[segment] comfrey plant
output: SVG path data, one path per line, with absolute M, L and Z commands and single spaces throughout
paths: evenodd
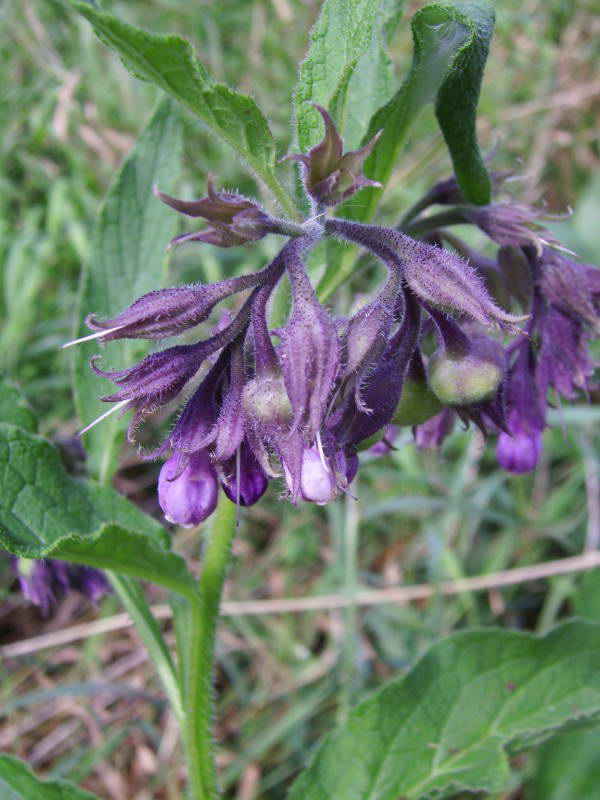
M 374 438 L 384 438 L 389 425 L 421 426 L 431 417 L 443 422 L 450 409 L 467 424 L 498 433 L 498 464 L 517 474 L 534 469 L 540 457 L 550 388 L 568 400 L 588 391 L 594 366 L 587 343 L 599 330 L 600 271 L 566 257 L 534 209 L 510 203 L 467 205 L 454 177 L 431 188 L 404 225 L 391 228 L 351 221 L 328 213 L 365 187 L 378 185 L 363 174 L 364 164 L 377 144 L 381 131 L 359 150 L 344 153 L 342 140 L 328 111 L 316 104 L 325 126 L 324 138 L 307 153 L 289 157 L 301 162 L 304 187 L 311 202 L 310 217 L 301 225 L 271 217 L 258 204 L 235 193 L 217 191 L 209 180 L 208 197 L 193 201 L 178 200 L 154 189 L 158 198 L 183 214 L 208 220 L 208 227 L 173 239 L 228 247 L 253 242 L 271 233 L 289 239 L 271 263 L 259 272 L 223 281 L 151 291 L 109 320 L 90 315 L 85 321 L 100 343 L 127 338 L 160 339 L 179 335 L 205 321 L 220 301 L 244 290 L 251 291 L 239 310 L 209 338 L 152 353 L 131 368 L 105 371 L 92 359 L 92 370 L 114 382 L 118 390 L 101 398 L 119 412 L 133 411 L 128 436 L 133 443 L 139 422 L 175 399 L 196 376 L 202 375 L 168 437 L 146 459 L 172 452 L 161 471 L 158 488 L 160 504 L 168 521 L 187 526 L 198 525 L 216 510 L 219 485 L 235 504 L 248 506 L 260 500 L 270 480 L 283 476 L 289 499 L 328 503 L 347 490 L 358 468 L 357 452 Z M 320 239 L 328 236 L 354 243 L 382 262 L 389 276 L 377 295 L 348 318 L 334 317 L 318 299 L 306 268 L 307 256 Z M 455 221 L 474 224 L 501 247 L 494 260 L 468 249 L 465 243 L 445 231 L 445 218 L 421 215 L 430 204 L 451 204 Z M 289 277 L 292 306 L 288 321 L 275 332 L 269 329 L 268 301 L 284 273 Z M 520 315 L 509 314 L 493 296 L 512 299 L 515 271 L 518 275 Z
M 413 17 L 414 62 L 405 82 L 376 107 L 366 78 L 389 61 L 380 55 L 393 27 L 389 3 L 325 0 L 295 92 L 295 143 L 296 191 L 282 183 L 269 125 L 253 100 L 213 81 L 184 39 L 146 34 L 82 1 L 73 4 L 136 76 L 155 82 L 233 149 L 271 195 L 272 204 L 219 188 L 218 178 L 208 178 L 207 196 L 193 201 L 167 195 L 179 164 L 180 121 L 171 99 L 160 103 L 120 173 L 103 209 L 79 299 L 84 328 L 73 341 L 75 397 L 84 428 L 90 482 L 67 476 L 52 445 L 35 435 L 35 422 L 15 400 L 14 389 L 2 386 L 3 405 L 12 415 L 0 426 L 7 467 L 2 487 L 0 544 L 20 560 L 15 567 L 26 593 L 46 610 L 57 593 L 73 585 L 99 596 L 110 584 L 136 624 L 156 668 L 180 729 L 185 762 L 185 791 L 192 800 L 213 800 L 220 795 L 214 752 L 213 677 L 215 633 L 231 546 L 243 508 L 257 503 L 272 482 L 292 503 L 329 504 L 345 494 L 351 504 L 362 452 L 389 453 L 401 428 L 412 430 L 417 448 L 438 449 L 458 420 L 495 442 L 499 467 L 518 474 L 533 470 L 540 459 L 549 406 L 590 396 L 595 363 L 588 347 L 600 330 L 600 271 L 565 249 L 545 226 L 546 213 L 508 198 L 509 172 L 489 172 L 476 144 L 475 111 L 495 13 L 483 2 L 426 5 Z M 600 679 L 596 665 L 600 625 L 567 623 L 543 638 L 497 630 L 464 632 L 440 642 L 405 676 L 390 682 L 357 708 L 320 746 L 290 789 L 290 800 L 413 800 L 477 795 L 498 796 L 511 782 L 507 751 L 533 746 L 559 730 L 600 717 Z M 413 118 L 432 101 L 455 173 L 432 187 L 409 210 L 385 208 L 387 225 L 372 222 Z M 129 415 L 127 439 L 139 446 L 140 459 L 162 461 L 156 493 L 166 521 L 192 528 L 208 519 L 199 578 L 171 547 L 171 533 L 110 487 L 122 417 Z M 279 250 L 271 262 L 217 282 L 162 288 L 165 244 L 244 248 L 254 258 L 263 238 L 276 236 Z M 14 758 L 0 756 L 0 780 L 29 797 L 92 797 L 63 781 L 42 782 Z M 333 308 L 329 298 L 357 269 L 375 264 L 385 269 L 385 279 L 369 296 Z M 172 653 L 136 579 L 148 580 L 169 591 L 176 642 Z M 200 220 L 200 229 L 175 237 L 177 213 Z M 163 440 L 147 450 L 147 429 L 167 423 Z M 180 341 L 148 353 L 143 344 L 176 337 Z M 470 225 L 483 235 L 462 240 L 453 228 Z M 348 106 L 369 109 L 348 124 Z M 471 247 L 485 235 L 489 241 L 483 253 Z M 101 381 L 115 386 L 97 400 Z M 337 605 L 350 608 L 356 600 L 348 594 Z

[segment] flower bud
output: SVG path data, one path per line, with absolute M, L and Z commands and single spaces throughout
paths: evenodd
M 238 479 L 237 470 L 237 460 L 234 455 L 223 468 L 223 474 L 221 478 L 221 484 L 226 495 L 234 503 L 238 502 L 242 506 L 250 506 L 256 503 L 264 494 L 268 486 L 268 480 L 267 476 L 255 457 L 245 439 L 240 446 L 239 465 L 240 471 Z
M 235 246 L 264 237 L 269 230 L 270 218 L 258 205 L 236 193 L 216 191 L 211 179 L 208 179 L 208 196 L 197 200 L 187 201 L 177 199 L 163 193 L 154 187 L 155 194 L 163 202 L 181 213 L 194 217 L 201 217 L 212 223 L 201 231 L 180 236 L 172 240 L 171 245 L 187 241 L 197 241 L 224 247 Z
M 279 427 L 287 426 L 290 422 L 292 417 L 292 409 L 282 375 L 271 374 L 273 375 L 258 376 L 245 384 L 242 397 L 242 408 L 248 419 L 257 423 L 259 427 L 275 425 Z
M 52 607 L 60 596 L 71 590 L 76 591 L 95 602 L 109 591 L 109 586 L 107 580 L 101 571 L 92 567 L 76 565 L 53 559 L 35 560 L 25 558 L 11 557 L 12 568 L 19 580 L 20 588 L 25 598 L 39 607 L 43 615 L 47 616 Z
M 159 502 L 167 521 L 189 528 L 197 525 L 209 517 L 216 507 L 218 495 L 218 483 L 217 476 L 206 451 L 202 450 L 190 455 L 177 451 L 164 463 L 159 475 L 158 488 Z
M 324 206 L 334 206 L 350 197 L 360 189 L 367 186 L 380 187 L 380 183 L 368 179 L 362 172 L 365 162 L 372 152 L 381 134 L 377 133 L 370 141 L 359 150 L 343 153 L 343 141 L 336 128 L 333 120 L 327 110 L 317 104 L 313 104 L 315 108 L 322 116 L 325 127 L 325 133 L 321 142 L 310 150 L 309 154 L 294 154 L 286 157 L 298 161 L 303 165 L 305 187 L 310 196 Z
M 303 499 L 322 505 L 334 499 L 337 494 L 335 477 L 331 468 L 323 462 L 316 446 L 304 449 L 302 459 L 300 482 L 300 492 Z
M 504 353 L 500 344 L 486 337 L 479 336 L 470 340 L 466 350 L 461 348 L 454 350 L 442 346 L 431 357 L 428 365 L 427 374 L 429 385 L 442 404 L 448 406 L 464 406 L 481 403 L 495 395 L 502 382 L 504 371 Z
M 498 244 L 504 246 L 523 246 L 532 245 L 540 255 L 543 244 L 556 243 L 556 239 L 538 222 L 543 213 L 531 207 L 515 203 L 502 203 L 483 206 L 464 206 L 462 210 L 467 220 L 476 225 L 494 241 Z
M 511 423 L 510 427 L 512 434 L 501 432 L 498 438 L 496 453 L 498 462 L 502 468 L 515 474 L 522 474 L 531 471 L 536 467 L 542 452 L 542 434 L 538 430 L 528 434 L 524 429 L 516 429 Z

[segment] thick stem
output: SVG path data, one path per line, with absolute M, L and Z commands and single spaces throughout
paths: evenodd
M 189 800 L 214 800 L 219 796 L 214 755 L 213 724 L 213 684 L 215 637 L 222 591 L 232 543 L 235 533 L 235 505 L 222 495 L 211 528 L 210 536 L 203 558 L 203 567 L 199 583 L 200 601 L 190 605 L 188 623 L 188 643 L 181 653 L 186 662 L 184 671 L 186 681 L 185 704 L 184 741 L 189 779 Z

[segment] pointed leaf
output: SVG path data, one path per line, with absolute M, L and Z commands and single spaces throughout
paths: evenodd
M 72 478 L 65 472 L 56 449 L 44 439 L 9 424 L 0 422 L 0 546 L 13 554 L 30 558 L 52 557 L 112 570 L 148 580 L 185 594 L 194 593 L 194 583 L 182 559 L 168 550 L 169 538 L 161 526 L 112 489 Z
M 475 130 L 476 111 L 480 85 L 494 22 L 494 11 L 485 0 L 475 0 L 457 5 L 432 3 L 419 10 L 412 20 L 414 47 L 413 63 L 406 80 L 392 100 L 374 115 L 365 140 L 383 127 L 384 132 L 368 165 L 367 177 L 385 184 L 388 180 L 411 123 L 426 104 L 435 101 L 437 115 L 453 159 L 461 187 L 470 202 L 485 204 L 489 202 L 491 184 L 479 152 Z M 381 190 L 370 189 L 363 192 L 363 208 L 357 212 L 362 220 L 371 216 Z
M 294 212 L 289 196 L 279 183 L 274 173 L 276 149 L 267 121 L 253 99 L 211 79 L 205 67 L 198 59 L 188 41 L 173 34 L 164 35 L 154 34 L 132 26 L 111 15 L 101 12 L 83 0 L 74 0 L 73 7 L 91 23 L 100 40 L 120 55 L 126 67 L 137 77 L 156 84 L 195 115 L 220 139 L 229 145 L 249 168 L 270 188 L 285 209 Z
M 435 108 L 437 117 L 451 155 L 457 180 L 467 201 L 474 204 L 487 205 L 491 198 L 491 181 L 479 149 L 476 128 L 476 111 L 483 74 L 494 26 L 495 16 L 493 8 L 485 2 L 465 2 L 456 4 L 457 17 L 469 27 L 469 38 L 458 52 L 436 98 Z
M 152 189 L 154 183 L 169 189 L 179 170 L 181 146 L 180 121 L 173 102 L 166 100 L 160 104 L 123 164 L 103 204 L 93 237 L 91 257 L 84 270 L 77 314 L 79 323 L 77 336 L 82 337 L 91 334 L 83 322 L 88 314 L 93 312 L 99 317 L 110 318 L 142 294 L 163 286 L 166 264 L 165 247 L 176 232 L 177 216 L 154 196 Z M 98 343 L 93 340 L 74 346 L 74 382 L 76 406 L 83 426 L 89 423 L 110 408 L 98 398 L 112 390 L 112 384 L 100 378 L 89 369 L 89 359 L 100 351 Z M 83 440 L 89 455 L 87 467 L 90 473 L 104 483 L 114 468 L 117 433 L 124 428 L 125 422 L 113 415 L 86 434 Z M 121 341 L 103 350 L 111 366 L 116 368 L 129 366 L 146 351 L 147 345 L 138 341 Z
M 5 786 L 11 794 L 2 793 L 2 797 L 8 800 L 57 800 L 100 800 L 97 796 L 67 781 L 60 779 L 46 781 L 37 778 L 27 765 L 20 760 L 8 755 L 0 755 L 0 790 Z
M 489 203 L 491 183 L 478 148 L 475 127 L 477 102 L 489 41 L 493 29 L 494 11 L 484 0 L 455 5 L 434 3 L 423 7 L 413 16 L 412 25 L 414 52 L 411 68 L 405 81 L 392 99 L 375 113 L 363 139 L 363 143 L 381 129 L 383 133 L 365 168 L 367 177 L 385 186 L 391 175 L 412 123 L 427 104 L 435 102 L 438 119 L 446 140 L 462 190 L 470 202 L 481 204 Z M 319 287 L 319 297 L 326 300 L 353 272 L 355 252 L 333 242 L 328 255 L 327 267 Z M 352 198 L 352 202 L 340 208 L 339 215 L 363 221 L 372 218 L 383 189 L 367 188 Z
M 505 787 L 509 774 L 508 754 L 543 741 L 555 732 L 581 722 L 600 719 L 600 673 L 597 666 L 600 655 L 600 624 L 578 621 L 559 626 L 542 639 L 528 634 L 494 630 L 460 633 L 434 645 L 406 676 L 387 685 L 353 711 L 346 725 L 326 737 L 313 760 L 291 789 L 289 800 L 411 800 L 449 798 L 460 792 L 499 792 Z
M 322 138 L 322 122 L 318 113 L 309 103 L 317 103 L 330 110 L 336 120 L 341 123 L 344 117 L 343 109 L 348 85 L 359 59 L 368 51 L 373 39 L 373 32 L 382 4 L 381 0 L 325 0 L 317 20 L 310 34 L 310 43 L 308 53 L 299 70 L 299 79 L 295 94 L 298 144 L 301 152 L 306 152 Z

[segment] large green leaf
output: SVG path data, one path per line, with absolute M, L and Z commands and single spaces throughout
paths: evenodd
M 211 79 L 206 69 L 196 56 L 190 43 L 179 36 L 153 34 L 132 26 L 111 15 L 102 12 L 82 0 L 74 0 L 73 5 L 93 26 L 101 40 L 120 55 L 125 65 L 137 77 L 154 83 L 194 114 L 220 139 L 229 145 L 249 168 L 269 187 L 286 211 L 293 213 L 294 209 L 288 194 L 278 181 L 274 173 L 276 149 L 267 121 L 253 99 Z
M 439 89 L 435 105 L 436 114 L 452 158 L 455 175 L 467 201 L 480 205 L 489 204 L 491 197 L 491 184 L 489 175 L 480 153 L 476 130 L 476 113 L 482 79 L 494 26 L 495 16 L 493 8 L 487 3 L 466 1 L 455 6 L 456 19 L 469 28 L 469 38 L 456 55 L 446 78 Z
M 0 422 L 0 546 L 17 555 L 31 558 L 52 557 L 112 570 L 148 580 L 184 594 L 195 594 L 194 583 L 181 557 L 166 549 L 170 539 L 161 526 L 112 489 L 72 478 L 65 471 L 55 448 L 42 438 L 10 424 Z
M 393 63 L 388 53 L 388 45 L 402 16 L 406 0 L 380 0 L 378 13 L 373 28 L 370 44 L 357 63 L 348 82 L 343 119 L 343 133 L 346 150 L 352 150 L 358 148 L 369 129 L 370 120 L 377 110 L 392 98 L 396 85 Z
M 50 780 L 46 781 L 38 779 L 27 765 L 18 759 L 7 755 L 0 755 L 0 787 L 3 791 L 2 796 L 5 800 L 99 800 L 99 798 L 67 781 L 61 780 Z
M 180 123 L 174 104 L 166 99 L 157 109 L 122 166 L 105 200 L 95 229 L 90 260 L 83 272 L 78 313 L 78 337 L 90 334 L 83 321 L 90 312 L 110 318 L 139 296 L 163 285 L 166 265 L 165 247 L 176 231 L 177 216 L 152 194 L 153 183 L 170 189 L 179 171 L 181 146 Z M 74 381 L 76 405 L 82 423 L 89 423 L 107 410 L 107 405 L 99 401 L 100 396 L 114 390 L 112 383 L 95 375 L 89 368 L 89 358 L 99 351 L 98 343 L 93 340 L 76 346 L 74 356 Z M 123 429 L 123 421 L 112 416 L 86 434 L 84 440 L 88 454 L 88 471 L 104 483 L 114 468 L 116 434 Z M 104 351 L 111 367 L 117 368 L 131 365 L 139 357 L 144 354 L 145 344 L 132 340 L 113 343 Z
M 325 738 L 312 762 L 292 787 L 290 800 L 418 800 L 422 798 L 448 798 L 459 792 L 494 792 L 502 790 L 510 773 L 507 754 L 540 742 L 568 726 L 600 718 L 600 624 L 578 621 L 562 625 L 542 638 L 527 634 L 495 630 L 460 633 L 436 644 L 406 676 L 387 685 L 351 713 L 348 723 Z
M 342 131 L 344 127 L 344 109 L 348 85 L 359 59 L 367 52 L 373 40 L 373 33 L 382 2 L 378 0 L 324 0 L 317 20 L 310 34 L 310 43 L 308 53 L 299 70 L 299 79 L 295 94 L 295 99 L 298 145 L 303 153 L 318 142 L 322 135 L 322 121 L 317 112 L 309 105 L 309 100 L 330 109 Z
M 372 119 L 367 137 L 382 129 L 383 133 L 366 168 L 370 178 L 386 184 L 412 122 L 423 107 L 432 102 L 436 102 L 436 111 L 455 165 L 460 167 L 458 177 L 467 200 L 482 204 L 489 202 L 490 186 L 479 152 L 475 131 L 475 119 L 481 79 L 494 22 L 494 10 L 483 0 L 454 5 L 433 3 L 424 7 L 413 17 L 412 26 L 414 45 L 413 61 L 407 78 L 395 96 Z M 372 214 L 380 190 L 370 189 L 362 193 L 362 209 L 356 212 L 360 218 L 367 218 Z M 468 160 L 475 162 L 472 175 Z

